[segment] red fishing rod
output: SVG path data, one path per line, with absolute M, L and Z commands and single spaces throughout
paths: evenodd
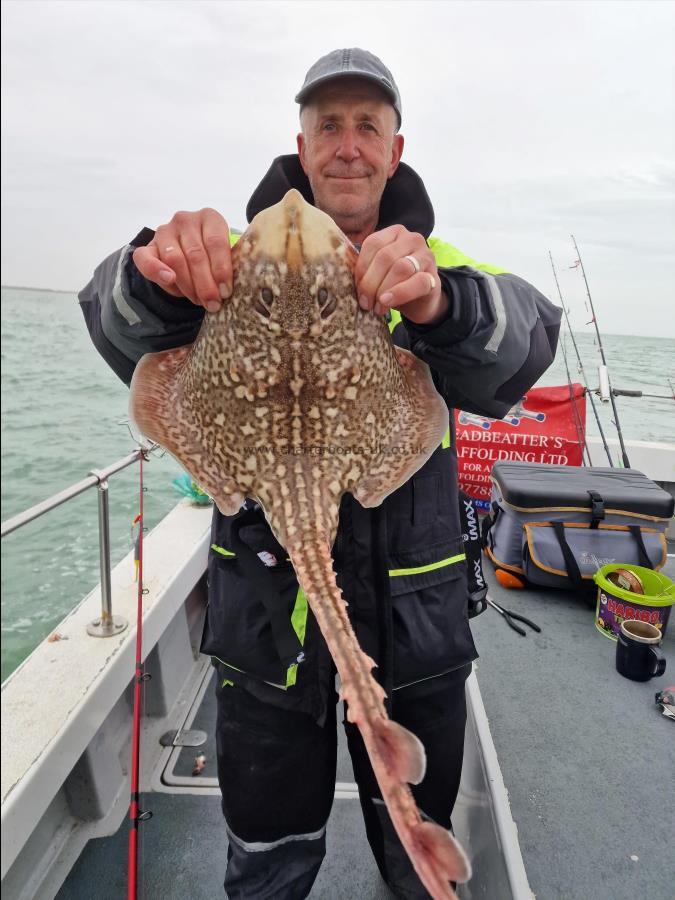
M 128 900 L 137 900 L 138 865 L 138 831 L 139 823 L 150 818 L 153 813 L 141 811 L 139 807 L 140 730 L 141 708 L 141 684 L 150 677 L 143 672 L 142 651 L 143 596 L 147 592 L 143 587 L 144 490 L 143 475 L 144 449 L 141 449 L 139 460 L 139 514 L 133 522 L 139 526 L 138 538 L 136 544 L 136 556 L 138 590 L 137 595 L 137 621 L 132 740 L 131 775 L 130 826 L 128 848 Z

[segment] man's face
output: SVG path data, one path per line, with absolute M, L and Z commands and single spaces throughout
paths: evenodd
M 297 136 L 299 158 L 311 185 L 316 206 L 330 215 L 342 230 L 351 236 L 373 229 L 377 223 L 380 200 L 387 181 L 395 172 L 400 160 L 403 147 L 403 136 L 395 134 L 397 119 L 394 109 L 377 87 L 361 79 L 344 78 L 316 89 L 302 115 L 303 132 Z

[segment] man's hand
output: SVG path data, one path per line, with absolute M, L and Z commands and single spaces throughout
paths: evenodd
M 144 277 L 157 284 L 172 296 L 185 298 L 197 305 L 201 305 L 211 312 L 217 312 L 223 300 L 232 294 L 233 276 L 228 223 L 215 209 L 206 208 L 196 212 L 176 212 L 168 224 L 159 226 L 151 243 L 134 251 L 133 257 L 135 265 Z
M 434 256 L 422 235 L 410 232 L 402 225 L 394 225 L 373 234 L 366 238 L 362 246 L 355 269 L 355 278 L 360 307 L 364 309 L 371 309 L 380 316 L 392 308 L 400 309 L 407 318 L 418 324 L 428 324 L 440 320 L 448 309 L 448 300 L 442 293 Z

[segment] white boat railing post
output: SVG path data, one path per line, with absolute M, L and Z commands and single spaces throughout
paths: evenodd
M 89 473 L 98 479 L 98 513 L 101 601 L 101 615 L 87 624 L 87 633 L 92 636 L 103 637 L 113 636 L 122 632 L 129 625 L 126 618 L 112 615 L 112 598 L 110 552 L 109 502 L 108 479 L 102 471 L 93 470 Z
M 121 633 L 128 626 L 128 622 L 124 617 L 112 615 L 112 603 L 108 481 L 113 475 L 132 465 L 157 445 L 145 443 L 132 453 L 101 470 L 92 470 L 85 479 L 1 523 L 0 533 L 3 538 L 15 531 L 93 487 L 97 487 L 98 499 L 98 525 L 101 586 L 101 615 L 87 624 L 87 633 L 92 636 L 107 637 Z

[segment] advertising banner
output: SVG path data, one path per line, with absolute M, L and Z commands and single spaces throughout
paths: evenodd
M 490 475 L 493 464 L 500 460 L 507 460 L 577 466 L 581 465 L 585 436 L 586 412 L 584 388 L 580 383 L 560 386 L 533 388 L 500 420 L 456 410 L 455 415 L 459 486 L 478 503 L 481 509 L 488 509 L 491 491 Z

